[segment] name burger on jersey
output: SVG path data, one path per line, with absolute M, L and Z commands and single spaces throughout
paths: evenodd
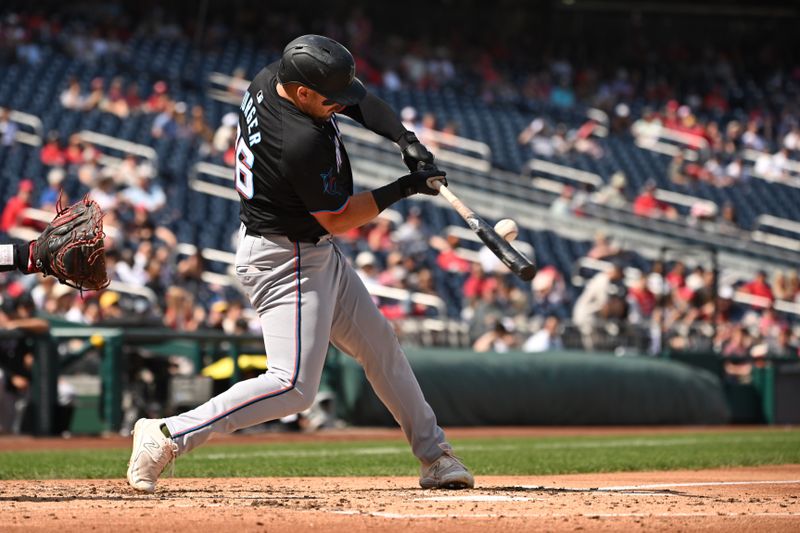
M 261 134 L 258 130 L 258 119 L 253 99 L 249 91 L 246 90 L 240 108 L 245 116 L 247 126 L 248 144 L 251 147 L 257 144 L 261 141 Z M 263 100 L 263 91 L 259 90 L 256 98 L 259 105 Z
M 261 142 L 257 112 L 250 91 L 245 92 L 240 108 L 244 116 L 247 127 L 248 143 L 243 142 L 240 124 L 237 124 L 237 129 L 235 149 L 236 160 L 235 164 L 236 170 L 235 182 L 237 191 L 247 199 L 252 199 L 254 194 L 254 182 L 252 172 L 254 161 L 254 156 L 250 148 Z M 263 93 L 260 89 L 256 97 L 260 104 L 263 99 Z

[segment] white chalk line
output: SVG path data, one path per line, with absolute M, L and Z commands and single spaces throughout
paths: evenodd
M 800 484 L 800 480 L 761 480 L 759 481 L 736 481 L 714 482 L 697 482 L 675 483 L 669 483 L 642 485 L 620 486 L 615 486 L 598 488 L 597 491 L 615 491 L 626 490 L 649 489 L 655 489 L 679 487 L 692 487 L 715 486 L 744 485 L 769 485 L 792 484 Z
M 487 445 L 469 444 L 458 446 L 457 451 L 499 451 L 569 449 L 582 449 L 632 447 L 660 447 L 689 446 L 708 443 L 707 439 L 687 438 L 655 439 L 620 439 L 585 442 L 535 442 L 518 445 L 500 444 Z M 240 450 L 229 452 L 196 453 L 195 458 L 206 460 L 217 460 L 282 457 L 326 457 L 399 454 L 408 452 L 408 446 L 383 446 L 379 447 L 335 448 L 315 450 L 279 450 L 261 449 L 246 451 Z M 714 440 L 713 445 L 745 443 L 755 444 L 766 442 L 764 438 L 743 436 L 730 439 Z M 771 438 L 768 442 L 775 443 L 777 439 Z M 795 441 L 797 438 L 789 438 L 784 440 Z
M 335 514 L 348 515 L 362 515 L 380 518 L 395 519 L 450 519 L 455 518 L 459 519 L 514 518 L 541 518 L 545 519 L 552 518 L 707 518 L 711 517 L 720 518 L 749 518 L 753 517 L 766 518 L 800 518 L 800 513 L 792 512 L 727 513 L 711 512 L 689 513 L 581 513 L 577 514 L 561 513 L 545 513 L 541 514 L 523 513 L 452 513 L 426 513 L 422 514 L 382 512 L 378 511 L 372 512 L 364 512 L 356 510 L 336 510 L 331 512 Z
M 412 501 L 425 502 L 429 501 L 442 502 L 502 502 L 525 501 L 531 501 L 542 500 L 545 498 L 518 497 L 514 496 L 492 495 L 476 495 L 472 496 L 440 496 L 432 497 L 416 498 Z

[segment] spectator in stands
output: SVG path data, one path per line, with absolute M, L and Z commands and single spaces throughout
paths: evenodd
M 492 277 L 481 288 L 479 299 L 475 301 L 462 311 L 462 317 L 468 321 L 470 334 L 470 338 L 476 339 L 494 327 L 495 323 L 508 315 L 506 307 L 500 298 L 500 285 L 499 281 L 496 277 Z
M 532 297 L 531 304 L 533 316 L 547 316 L 552 315 L 562 318 L 567 318 L 568 314 L 566 287 L 563 277 L 559 271 L 552 265 L 543 265 L 538 271 L 532 282 Z
M 0 231 L 7 232 L 13 228 L 26 224 L 23 213 L 27 208 L 31 206 L 30 202 L 34 184 L 30 179 L 24 179 L 19 182 L 17 194 L 8 201 L 4 207 L 0 221 Z
M 477 338 L 471 348 L 476 352 L 484 352 L 505 353 L 518 347 L 519 343 L 515 333 L 515 326 L 513 321 L 508 318 L 503 318 L 495 321 L 492 328 L 487 331 Z
M 633 323 L 643 323 L 650 318 L 656 306 L 656 296 L 652 293 L 648 287 L 648 278 L 638 272 L 633 278 L 627 292 L 627 300 L 630 307 L 630 321 Z
M 763 270 L 759 270 L 753 280 L 743 285 L 740 290 L 746 294 L 765 299 L 764 303 L 753 304 L 757 307 L 766 307 L 772 304 L 774 297 L 772 290 L 767 280 L 767 273 Z
M 471 268 L 470 262 L 459 255 L 457 251 L 459 246 L 460 240 L 456 235 L 449 234 L 443 239 L 437 236 L 431 237 L 431 246 L 439 250 L 436 262 L 440 269 L 445 272 L 465 274 L 469 272 Z
M 10 119 L 10 111 L 6 108 L 0 106 L 0 146 L 5 147 L 10 147 L 16 143 L 16 135 L 19 130 L 18 125 Z
M 126 90 L 124 98 L 130 113 L 133 114 L 140 112 L 143 105 L 142 99 L 139 94 L 139 85 L 135 82 L 130 82 Z
M 119 76 L 112 80 L 108 91 L 100 101 L 97 107 L 102 111 L 113 114 L 120 118 L 127 118 L 130 113 L 130 109 L 124 94 L 122 80 Z
M 585 328 L 595 325 L 599 319 L 624 319 L 627 315 L 627 306 L 625 302 L 626 291 L 623 282 L 623 270 L 620 262 L 613 262 L 611 268 L 607 271 L 598 272 L 586 285 L 583 291 L 577 300 L 573 309 L 573 321 L 578 327 Z
M 198 151 L 201 156 L 204 156 L 211 152 L 211 143 L 214 136 L 214 132 L 211 128 L 206 119 L 205 112 L 202 106 L 198 105 L 194 105 L 191 109 L 191 119 L 190 124 L 191 134 L 199 143 Z
M 177 136 L 178 132 L 178 124 L 176 120 L 176 104 L 169 100 L 162 111 L 155 116 L 151 130 L 151 136 L 157 139 L 162 138 L 173 138 Z
M 204 328 L 212 330 L 224 331 L 223 323 L 228 309 L 228 305 L 227 302 L 220 300 L 211 304 Z
M 772 278 L 771 287 L 775 300 L 790 300 L 788 291 L 786 273 L 781 270 L 775 270 Z
M 154 170 L 141 169 L 139 175 L 137 184 L 126 188 L 121 192 L 120 199 L 124 201 L 133 207 L 143 209 L 150 213 L 158 211 L 166 204 L 166 196 L 160 185 L 155 182 Z
M 629 201 L 625 192 L 627 181 L 625 174 L 621 171 L 617 171 L 612 175 L 609 183 L 604 186 L 592 196 L 592 202 L 612 208 L 622 209 L 628 206 Z
M 111 320 L 118 320 L 123 318 L 125 313 L 120 304 L 121 296 L 118 292 L 107 290 L 100 295 L 98 302 L 100 307 L 101 321 L 103 322 L 107 322 Z
M 587 154 L 596 159 L 602 158 L 604 154 L 604 150 L 600 144 L 592 138 L 592 134 L 596 131 L 598 124 L 591 119 L 587 121 L 571 135 L 571 144 L 574 151 L 580 154 Z
M 425 113 L 422 118 L 420 129 L 416 132 L 421 142 L 435 152 L 439 145 L 437 138 L 438 130 L 436 116 L 432 113 Z
M 620 249 L 618 247 L 611 243 L 605 232 L 601 231 L 596 231 L 595 236 L 594 243 L 591 249 L 588 251 L 586 256 L 593 259 L 601 260 L 616 256 L 620 253 Z
M 543 352 L 563 348 L 563 344 L 559 333 L 560 323 L 558 317 L 550 314 L 545 320 L 541 328 L 527 339 L 522 346 L 522 351 L 529 352 Z
M 759 133 L 759 121 L 752 119 L 748 121 L 746 129 L 741 137 L 741 141 L 744 148 L 749 148 L 757 151 L 761 151 L 767 148 L 766 142 Z
M 369 251 L 362 251 L 357 256 L 355 260 L 356 272 L 367 288 L 375 285 L 379 285 L 378 279 L 379 269 L 378 271 L 377 259 L 373 253 Z
M 142 109 L 147 113 L 153 113 L 155 114 L 164 112 L 171 102 L 171 100 L 168 94 L 168 85 L 163 81 L 159 81 L 154 84 L 152 93 L 146 101 Z
M 416 256 L 425 254 L 428 250 L 428 232 L 424 225 L 421 215 L 421 209 L 416 206 L 411 206 L 405 219 L 391 235 L 392 240 L 403 254 Z
M 40 159 L 42 163 L 47 166 L 53 166 L 60 167 L 64 166 L 67 162 L 63 151 L 60 145 L 59 133 L 55 130 L 51 130 L 47 135 L 47 139 L 40 152 Z
M 174 118 L 175 128 L 174 137 L 181 139 L 187 139 L 192 137 L 193 133 L 192 125 L 187 115 L 188 107 L 185 102 L 176 102 L 174 108 Z M 164 136 L 171 137 L 170 132 L 167 130 L 162 130 L 162 132 L 167 134 Z
M 401 109 L 400 115 L 401 119 L 405 128 L 410 131 L 419 131 L 421 128 L 421 123 L 417 121 L 417 112 L 415 108 L 411 106 L 407 106 Z
M 118 204 L 118 195 L 113 177 L 108 176 L 101 176 L 96 182 L 95 186 L 90 189 L 89 193 L 90 197 L 97 202 L 101 209 L 105 212 L 107 212 L 116 208 Z
M 547 127 L 544 119 L 537 117 L 524 129 L 518 134 L 518 143 L 521 145 L 529 145 L 532 151 L 536 155 L 546 157 L 552 157 L 555 152 L 555 148 L 550 137 L 547 133 Z
M 25 338 L 20 340 L 13 339 L 5 340 L 0 340 L 0 434 L 15 433 L 20 432 L 23 413 L 29 394 L 34 362 L 34 355 L 32 343 L 33 334 L 46 332 L 49 326 L 45 320 L 37 318 L 19 316 L 16 302 L 6 303 L 0 311 L 0 329 L 9 330 L 21 330 L 27 334 Z
M 549 210 L 552 215 L 559 217 L 565 217 L 571 215 L 572 211 L 572 205 L 574 193 L 574 188 L 569 185 L 564 185 L 559 196 L 551 204 Z
M 212 142 L 212 147 L 215 154 L 223 154 L 235 144 L 235 136 L 238 123 L 237 113 L 230 112 L 223 115 L 221 123 L 214 134 Z
M 466 299 L 466 303 L 468 304 L 477 300 L 482 293 L 484 286 L 490 283 L 495 283 L 496 281 L 485 273 L 479 261 L 475 263 L 471 263 L 469 275 L 464 282 L 463 289 L 463 293 Z
M 685 185 L 689 182 L 684 171 L 685 157 L 682 151 L 678 151 L 674 156 L 667 169 L 667 175 L 670 181 L 673 183 L 681 185 Z
M 750 356 L 749 355 L 753 340 L 743 325 L 738 325 L 733 327 L 730 339 L 723 345 L 721 353 L 723 357 L 730 358 L 738 358 Z M 752 363 L 745 361 L 727 361 L 724 365 L 725 371 L 729 380 L 741 383 L 749 383 L 752 370 Z
M 82 110 L 89 111 L 96 109 L 98 107 L 105 97 L 104 86 L 104 80 L 99 77 L 95 77 L 91 82 L 89 95 L 86 98 Z
M 54 167 L 48 172 L 47 177 L 48 186 L 41 194 L 39 200 L 39 207 L 45 210 L 54 211 L 59 197 L 62 193 L 62 184 L 66 176 L 64 169 L 60 167 Z M 70 205 L 69 198 L 63 194 L 62 199 L 62 205 Z
M 724 177 L 716 183 L 720 186 L 730 186 L 741 182 L 747 179 L 747 175 L 745 170 L 744 161 L 741 156 L 736 156 L 725 168 Z
M 173 286 L 168 288 L 165 300 L 166 304 L 163 318 L 163 322 L 166 327 L 180 331 L 195 331 L 205 322 L 205 313 L 201 306 L 195 306 L 194 296 L 188 291 L 179 287 Z
M 404 255 L 398 250 L 393 250 L 387 255 L 386 262 L 386 269 L 378 275 L 378 283 L 387 287 L 406 288 L 406 282 L 409 272 L 404 265 Z
M 646 183 L 638 197 L 634 200 L 633 207 L 634 214 L 644 217 L 653 218 L 665 217 L 671 219 L 677 218 L 678 214 L 676 209 L 668 204 L 656 198 L 656 183 L 651 180 Z
M 800 277 L 796 269 L 790 269 L 786 275 L 786 300 L 796 302 L 800 302 Z
M 60 94 L 60 101 L 63 107 L 75 111 L 83 111 L 86 106 L 86 97 L 82 95 L 80 85 L 76 77 L 70 77 L 67 88 Z
M 366 239 L 369 250 L 376 253 L 386 253 L 394 248 L 394 243 L 392 239 L 392 220 L 385 216 L 378 216 L 373 223 L 372 228 L 368 231 Z

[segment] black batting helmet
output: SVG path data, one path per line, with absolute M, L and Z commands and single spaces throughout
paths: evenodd
M 285 47 L 278 71 L 278 80 L 283 84 L 298 83 L 314 90 L 333 102 L 347 106 L 356 104 L 365 96 L 366 90 L 363 84 L 355 75 L 355 62 L 349 51 L 342 45 L 336 41 L 327 37 L 311 34 L 296 38 Z

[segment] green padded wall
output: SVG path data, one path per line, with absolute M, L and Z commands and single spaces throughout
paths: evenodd
M 674 361 L 644 357 L 615 357 L 610 354 L 590 354 L 582 352 L 518 353 L 495 354 L 456 350 L 427 349 L 406 351 L 426 398 L 433 408 L 441 425 L 450 426 L 492 425 L 699 424 L 720 424 L 729 421 L 729 413 L 721 381 L 710 372 Z M 351 423 L 361 425 L 394 425 L 394 420 L 373 393 L 360 366 L 347 356 L 339 356 L 329 370 L 337 373 L 341 416 Z

